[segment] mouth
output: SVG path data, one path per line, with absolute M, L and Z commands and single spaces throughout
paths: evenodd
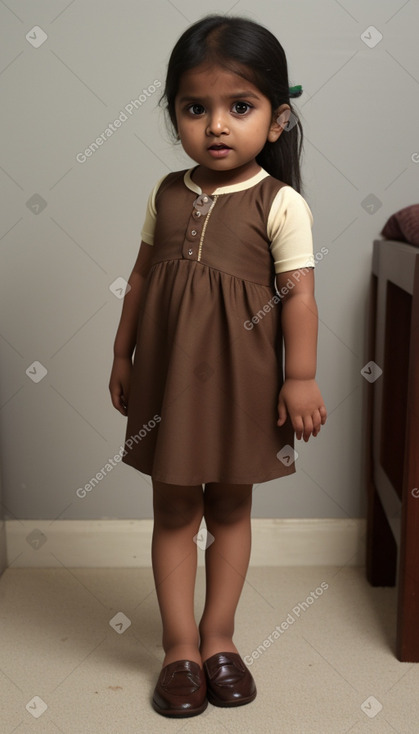
M 217 150 L 230 149 L 230 147 L 224 144 L 214 144 L 207 149 L 210 150 Z

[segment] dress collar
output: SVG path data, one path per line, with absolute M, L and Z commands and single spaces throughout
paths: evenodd
M 242 182 L 225 186 L 219 187 L 213 191 L 211 195 L 226 194 L 242 191 L 255 185 L 269 175 L 262 167 L 260 171 L 250 178 Z M 187 187 L 198 194 L 206 193 L 192 180 L 191 175 L 198 166 L 194 166 L 186 171 L 184 175 L 184 182 Z

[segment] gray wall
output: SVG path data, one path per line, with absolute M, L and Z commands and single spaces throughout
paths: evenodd
M 91 157 L 79 163 L 75 156 L 89 146 L 136 96 L 156 80 L 163 82 L 170 49 L 187 26 L 210 11 L 227 12 L 228 6 L 211 6 L 200 0 L 119 1 L 32 2 L 0 3 L 0 21 L 3 32 L 0 76 L 3 128 L 0 180 L 2 201 L 6 203 L 0 227 L 2 266 L 1 458 L 6 518 L 31 519 L 152 518 L 151 479 L 120 463 L 84 499 L 75 495 L 123 445 L 126 420 L 111 406 L 108 389 L 113 343 L 122 303 L 108 288 L 119 276 L 127 279 L 136 258 L 145 205 L 151 185 L 165 173 L 194 164 L 169 140 L 162 113 L 156 106 L 160 90 L 150 96 Z M 412 0 L 336 1 L 282 0 L 278 2 L 240 0 L 230 13 L 248 16 L 268 26 L 284 45 L 288 58 L 291 84 L 303 84 L 304 95 L 295 102 L 305 127 L 304 192 L 314 214 L 315 252 L 326 246 L 329 252 L 316 268 L 316 293 L 320 316 L 318 378 L 330 416 L 319 437 L 295 444 L 299 454 L 296 475 L 254 487 L 253 517 L 361 517 L 365 512 L 362 466 L 362 427 L 366 382 L 360 372 L 365 362 L 365 323 L 373 241 L 392 212 L 417 201 L 419 166 L 418 112 L 419 70 L 417 47 L 419 5 Z M 368 33 L 370 47 L 360 37 L 372 25 L 384 36 L 372 47 L 377 32 Z M 38 361 L 48 373 L 36 383 L 25 371 L 41 377 Z M 29 32 L 38 25 L 48 37 L 37 49 L 41 32 Z M 376 203 L 368 209 L 371 194 Z

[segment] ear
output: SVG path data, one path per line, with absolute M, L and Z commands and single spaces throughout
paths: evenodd
M 288 104 L 284 103 L 274 112 L 272 119 L 271 125 L 268 132 L 268 138 L 267 138 L 269 142 L 276 142 L 284 130 L 287 129 L 288 121 L 289 123 L 291 113 L 291 109 Z

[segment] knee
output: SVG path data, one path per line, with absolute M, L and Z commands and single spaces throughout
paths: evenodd
M 154 523 L 163 526 L 167 529 L 178 529 L 189 526 L 198 527 L 202 519 L 203 511 L 193 506 L 192 507 L 188 505 L 173 503 L 170 507 L 155 507 L 154 512 Z
M 182 493 L 178 494 L 173 486 L 169 493 L 155 487 L 153 495 L 153 510 L 155 523 L 170 529 L 174 529 L 199 524 L 203 515 L 203 504 L 202 489 L 197 488 L 196 492 Z
M 216 524 L 234 524 L 250 520 L 251 512 L 251 496 L 234 501 L 227 498 L 219 498 L 215 501 L 211 500 L 204 501 L 204 515 L 207 525 Z

